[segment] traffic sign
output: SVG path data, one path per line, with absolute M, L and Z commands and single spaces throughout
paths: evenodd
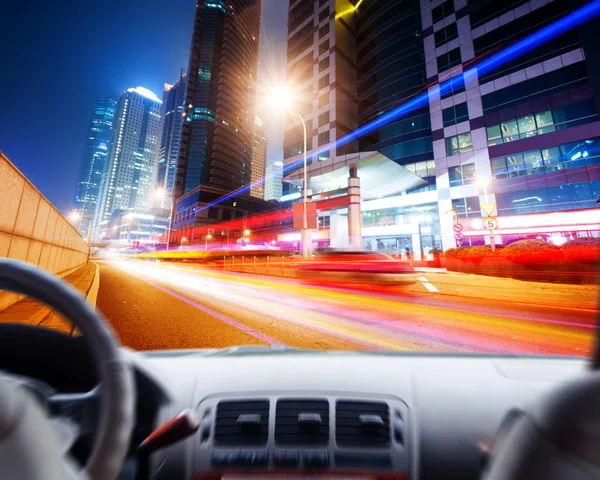
M 487 217 L 491 217 L 496 207 L 496 204 L 480 204 L 481 210 L 482 210 L 486 213 Z
M 489 218 L 484 219 L 483 223 L 485 228 L 491 231 L 497 229 L 498 227 L 498 223 L 497 219 L 492 217 L 487 217 Z
M 462 240 L 464 237 L 462 233 L 455 233 L 454 236 L 455 239 L 458 240 Z
M 453 225 L 453 230 L 458 233 L 462 231 L 463 229 L 463 225 L 459 223 Z

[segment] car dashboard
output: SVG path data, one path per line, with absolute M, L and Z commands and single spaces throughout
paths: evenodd
M 119 479 L 191 479 L 313 477 L 323 474 L 330 478 L 433 479 L 478 479 L 502 422 L 514 410 L 523 408 L 554 387 L 586 374 L 587 358 L 396 352 L 344 352 L 301 350 L 284 347 L 236 347 L 227 349 L 139 352 L 123 349 L 134 368 L 136 388 L 136 422 L 130 450 Z M 70 453 L 83 465 L 91 450 L 99 420 L 102 393 L 83 337 L 69 337 L 44 329 L 4 325 L 0 337 L 0 365 L 8 371 L 43 381 L 61 393 L 55 413 L 79 424 L 82 435 Z M 190 437 L 148 455 L 141 455 L 138 447 L 153 431 L 185 410 L 193 411 L 201 426 Z
M 171 402 L 156 416 L 157 425 L 185 409 L 193 409 L 200 420 L 200 428 L 192 437 L 152 455 L 147 466 L 151 478 L 273 478 L 293 475 L 305 478 L 326 474 L 331 478 L 440 479 L 447 478 L 475 479 L 479 477 L 502 421 L 512 410 L 522 408 L 553 387 L 584 373 L 586 364 L 581 358 L 525 357 L 399 353 L 281 351 L 258 348 L 193 353 L 183 352 L 141 354 L 145 367 L 171 391 Z

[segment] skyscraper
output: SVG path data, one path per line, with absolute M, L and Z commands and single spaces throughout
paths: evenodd
M 347 0 L 292 0 L 289 5 L 288 75 L 308 101 L 301 112 L 309 128 L 309 149 L 314 151 L 351 129 L 382 117 L 380 125 L 342 153 L 338 145 L 328 149 L 331 155 L 309 153 L 309 187 L 315 200 L 346 196 L 360 183 L 359 217 L 350 222 L 350 208 L 319 209 L 319 225 L 329 225 L 331 246 L 341 246 L 351 238 L 347 225 L 363 225 L 356 232 L 364 248 L 402 251 L 409 246 L 416 259 L 437 247 L 491 244 L 492 234 L 485 229 L 482 217 L 495 216 L 494 243 L 508 243 L 533 236 L 559 244 L 575 236 L 598 236 L 597 226 L 590 229 L 591 210 L 600 208 L 600 175 L 598 145 L 600 141 L 600 86 L 599 51 L 595 46 L 599 21 L 597 17 L 548 40 L 529 44 L 528 52 L 496 62 L 490 71 L 472 68 L 509 47 L 515 54 L 521 41 L 587 3 L 583 0 L 493 2 L 485 0 L 371 0 L 367 3 Z M 286 131 L 284 159 L 287 166 L 302 158 L 301 132 L 298 121 Z M 399 105 L 410 105 L 413 98 L 420 108 L 410 109 L 387 124 L 383 116 Z M 285 183 L 302 185 L 302 167 L 287 170 Z M 346 99 L 354 97 L 355 115 Z M 349 64 L 356 74 L 344 72 Z
M 187 78 L 182 68 L 179 81 L 174 85 L 164 84 L 163 102 L 161 113 L 161 134 L 160 147 L 156 164 L 156 187 L 165 190 L 165 197 L 171 197 L 172 195 L 177 165 L 177 158 L 179 150 L 183 120 L 183 114 L 185 103 L 185 93 L 187 82 Z M 165 207 L 170 203 L 165 199 L 165 204 L 160 206 Z
M 250 195 L 262 199 L 264 198 L 264 180 L 260 181 L 265 177 L 267 146 L 267 141 L 263 127 L 260 118 L 256 117 L 255 122 L 253 138 L 253 144 L 251 168 L 251 181 L 253 185 L 250 190 Z
M 105 162 L 109 147 L 110 134 L 113 124 L 116 106 L 116 101 L 108 98 L 101 98 L 95 103 L 94 107 L 78 184 L 76 188 L 75 201 L 75 210 L 81 214 L 82 218 L 78 226 L 79 231 L 85 236 L 88 230 L 89 217 L 94 214 L 96 207 L 101 180 Z
M 229 192 L 250 184 L 256 84 L 258 66 L 259 44 L 262 0 L 245 0 L 213 1 L 197 0 L 195 19 L 189 60 L 185 115 L 175 185 L 175 199 L 201 185 Z
M 265 191 L 264 198 L 266 201 L 273 200 L 279 201 L 282 196 L 283 162 L 270 162 L 266 168 L 265 181 Z
M 327 144 L 332 140 L 356 128 L 358 119 L 356 96 L 356 40 L 354 18 L 353 14 L 343 19 L 343 23 L 336 20 L 336 4 L 343 8 L 352 8 L 351 3 L 347 0 L 337 2 L 333 0 L 292 0 L 289 5 L 287 63 L 287 78 L 297 97 L 297 108 L 306 123 L 307 133 L 307 151 Z M 303 154 L 303 126 L 294 115 L 286 127 L 284 142 L 284 160 Z M 322 153 L 309 166 L 312 175 L 330 170 L 336 156 L 357 151 L 357 142 L 350 143 Z M 303 170 L 299 169 L 290 177 L 301 178 Z
M 108 223 L 112 213 L 116 210 L 146 211 L 149 207 L 154 160 L 159 143 L 159 131 L 161 100 L 152 92 L 142 87 L 129 88 L 122 94 L 117 105 L 116 116 L 111 136 L 109 149 L 101 183 L 99 198 L 94 219 L 94 239 L 101 239 L 107 235 L 103 230 Z

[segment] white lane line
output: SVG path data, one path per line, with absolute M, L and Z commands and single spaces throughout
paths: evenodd
M 439 290 L 433 285 L 427 282 L 422 282 L 425 287 L 431 292 L 439 292 Z
M 433 284 L 429 283 L 428 279 L 425 277 L 418 277 L 418 279 L 424 286 L 429 292 L 439 292 L 439 291 Z

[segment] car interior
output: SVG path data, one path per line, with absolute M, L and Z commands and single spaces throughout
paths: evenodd
M 95 480 L 128 479 L 315 478 L 541 480 L 584 480 L 600 478 L 600 379 L 598 355 L 593 358 L 397 352 L 347 352 L 302 350 L 276 346 L 172 351 L 136 352 L 121 346 L 109 324 L 69 285 L 48 273 L 16 260 L 0 259 L 0 288 L 30 296 L 61 312 L 82 333 L 71 337 L 50 330 L 15 324 L 0 324 L 0 479 L 58 480 L 87 478 Z

